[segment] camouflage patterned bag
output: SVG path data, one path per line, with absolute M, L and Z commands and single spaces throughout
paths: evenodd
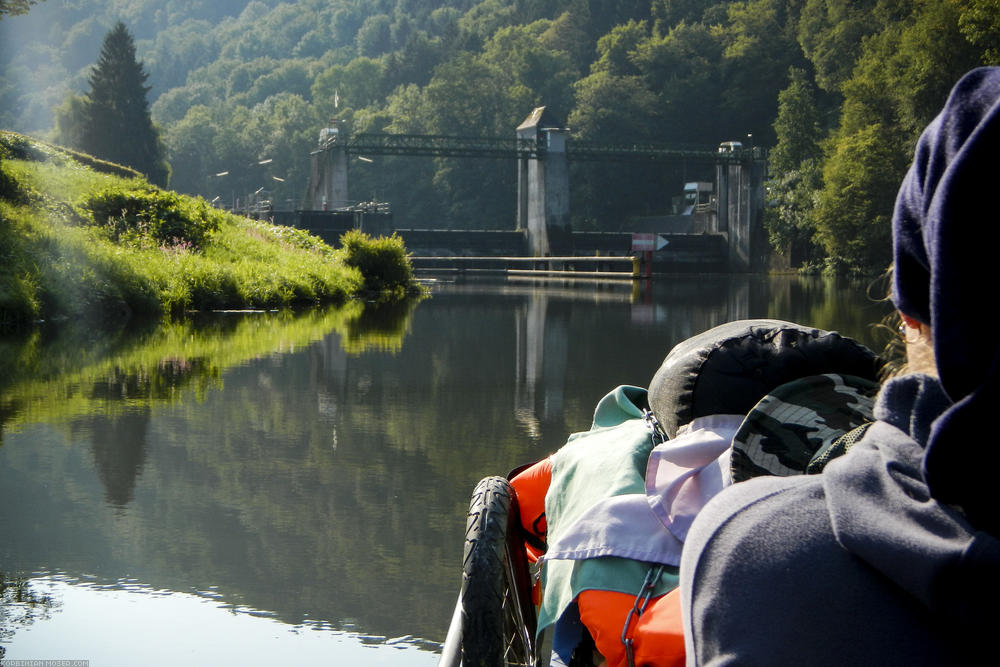
M 779 386 L 761 400 L 748 414 L 733 440 L 731 470 L 734 483 L 762 475 L 785 476 L 821 472 L 826 463 L 847 451 L 874 419 L 873 412 L 874 400 L 880 386 L 873 381 L 854 376 L 829 373 L 802 378 Z

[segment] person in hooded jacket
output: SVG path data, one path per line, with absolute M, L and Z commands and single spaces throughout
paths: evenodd
M 875 404 L 876 421 L 845 456 L 829 464 L 820 476 L 761 477 L 731 487 L 712 499 L 694 521 L 682 554 L 680 581 L 688 665 L 845 665 L 868 664 L 939 665 L 997 662 L 992 641 L 1000 598 L 1000 475 L 993 457 L 1000 447 L 1000 338 L 990 320 L 993 303 L 991 270 L 1000 251 L 1000 228 L 995 201 L 997 162 L 1000 158 L 1000 68 L 980 68 L 965 75 L 954 87 L 941 113 L 924 131 L 898 195 L 892 222 L 894 261 L 892 299 L 901 317 L 910 368 L 884 385 Z

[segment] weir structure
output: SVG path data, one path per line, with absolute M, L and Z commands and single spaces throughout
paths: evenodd
M 571 140 L 568 129 L 542 107 L 535 108 L 517 128 L 512 138 L 429 135 L 367 134 L 350 135 L 345 121 L 333 119 L 320 133 L 319 147 L 311 153 L 311 175 L 306 205 L 314 211 L 332 211 L 349 207 L 348 170 L 349 156 L 390 155 L 473 158 L 503 158 L 517 161 L 516 229 L 524 235 L 527 249 L 532 256 L 542 257 L 554 254 L 573 254 L 574 236 L 570 221 L 569 161 L 670 163 L 678 161 L 715 165 L 715 181 L 711 207 L 684 221 L 684 235 L 709 234 L 724 237 L 729 271 L 754 271 L 762 268 L 766 253 L 766 241 L 761 220 L 766 163 L 763 150 L 743 147 L 739 142 L 725 142 L 717 148 L 683 148 L 654 144 L 619 144 Z M 672 233 L 668 227 L 663 233 L 669 239 Z
M 534 145 L 540 149 L 531 154 L 523 154 L 518 158 L 517 203 L 517 229 L 526 231 L 528 249 L 534 257 L 541 257 L 553 254 L 567 254 L 572 247 L 569 208 L 569 173 L 567 155 L 567 129 L 547 113 L 545 107 L 537 107 L 516 130 L 517 140 L 527 145 Z

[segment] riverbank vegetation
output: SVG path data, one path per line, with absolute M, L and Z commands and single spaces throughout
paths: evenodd
M 350 131 L 509 137 L 534 106 L 543 105 L 570 126 L 573 138 L 606 142 L 716 145 L 729 139 L 773 149 L 768 224 L 773 244 L 807 265 L 881 271 L 888 260 L 888 221 L 895 192 L 920 128 L 928 122 L 961 72 L 1000 59 L 1000 17 L 995 0 L 632 0 L 610 3 L 587 0 L 297 0 L 169 0 L 95 0 L 85 6 L 68 0 L 47 0 L 0 24 L 0 91 L 0 125 L 39 134 L 56 131 L 53 110 L 85 90 L 104 35 L 119 19 L 126 22 L 149 77 L 151 112 L 166 145 L 173 189 L 233 203 L 267 183 L 274 203 L 301 203 L 318 132 L 333 116 L 348 122 Z M 514 225 L 515 171 L 506 161 L 382 157 L 351 165 L 352 197 L 390 201 L 400 227 L 510 228 Z M 668 213 L 685 180 L 712 180 L 711 168 L 682 164 L 653 169 L 646 164 L 572 164 L 572 222 L 577 229 L 627 230 L 629 219 Z
M 359 233 L 351 236 L 349 249 L 335 249 L 303 231 L 239 217 L 214 208 L 200 198 L 184 196 L 152 186 L 135 172 L 5 131 L 0 138 L 0 327 L 10 330 L 38 320 L 66 319 L 120 323 L 134 316 L 176 315 L 186 311 L 225 308 L 276 308 L 344 301 L 359 294 L 377 292 L 400 296 L 414 287 L 408 257 L 399 238 L 371 239 Z M 379 264 L 368 261 L 369 256 L 384 258 Z

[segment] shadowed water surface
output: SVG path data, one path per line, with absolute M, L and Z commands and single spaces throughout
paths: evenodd
M 539 287 L 515 284 L 439 284 L 424 302 L 376 308 L 359 305 L 302 313 L 219 313 L 143 330 L 105 334 L 68 328 L 0 342 L 0 590 L 0 647 L 9 659 L 90 659 L 92 665 L 218 663 L 434 665 L 457 596 L 467 497 L 478 479 L 544 456 L 558 447 L 570 432 L 588 429 L 596 400 L 619 384 L 646 385 L 671 345 L 731 318 L 778 317 L 835 329 L 871 343 L 869 327 L 886 309 L 865 299 L 865 285 L 802 279 L 694 276 L 659 280 L 650 290 L 615 287 Z

